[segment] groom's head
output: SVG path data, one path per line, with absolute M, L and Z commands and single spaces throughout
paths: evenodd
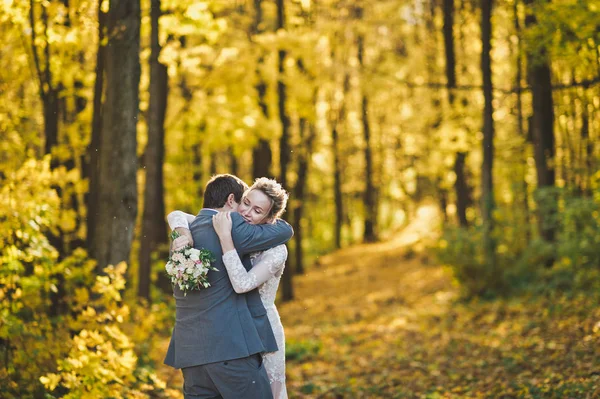
M 204 200 L 203 207 L 205 208 L 229 210 L 236 211 L 244 193 L 248 188 L 247 184 L 237 177 L 229 174 L 220 174 L 212 177 L 206 185 L 204 193 Z

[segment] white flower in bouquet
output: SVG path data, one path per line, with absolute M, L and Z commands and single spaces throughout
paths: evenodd
M 175 268 L 174 264 L 170 261 L 168 261 L 165 267 L 168 274 L 170 275 L 174 273 L 175 272 Z
M 175 252 L 174 252 L 171 258 L 173 259 L 171 260 L 177 264 L 180 264 L 185 262 L 186 258 L 185 254 L 181 252 L 177 251 Z
M 196 249 L 192 249 L 190 252 L 189 256 L 193 261 L 197 261 L 200 260 L 200 251 Z

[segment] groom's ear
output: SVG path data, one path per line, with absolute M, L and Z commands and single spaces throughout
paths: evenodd
M 229 207 L 234 208 L 234 206 L 236 203 L 235 199 L 235 195 L 232 193 L 230 193 L 227 198 L 227 202 L 226 202 Z

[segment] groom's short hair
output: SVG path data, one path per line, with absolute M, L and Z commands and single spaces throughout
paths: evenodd
M 229 195 L 234 194 L 235 201 L 239 204 L 245 191 L 248 189 L 248 185 L 239 178 L 233 175 L 225 174 L 220 174 L 212 177 L 206 185 L 204 193 L 203 207 L 215 209 L 223 207 L 225 204 Z

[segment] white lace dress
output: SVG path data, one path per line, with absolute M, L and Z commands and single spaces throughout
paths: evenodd
M 236 250 L 227 251 L 223 256 L 223 260 L 233 287 L 238 294 L 248 292 L 258 287 L 260 296 L 267 313 L 279 350 L 276 352 L 264 353 L 263 358 L 273 394 L 273 399 L 288 399 L 285 381 L 285 339 L 284 330 L 275 303 L 276 294 L 288 255 L 286 245 L 281 245 L 268 250 L 251 254 L 252 270 L 246 271 Z M 188 228 L 190 223 L 196 217 L 179 211 L 174 211 L 166 217 L 172 230 L 178 227 Z
M 236 251 L 232 250 L 227 252 L 223 256 L 223 260 L 228 272 L 230 280 L 236 292 L 241 293 L 250 291 L 258 287 L 261 299 L 266 310 L 279 349 L 277 352 L 263 353 L 263 359 L 270 382 L 274 399 L 287 399 L 287 393 L 285 382 L 285 335 L 278 311 L 275 305 L 276 294 L 285 265 L 288 253 L 285 245 L 281 245 L 271 249 L 250 255 L 253 267 L 250 271 L 246 271 Z

